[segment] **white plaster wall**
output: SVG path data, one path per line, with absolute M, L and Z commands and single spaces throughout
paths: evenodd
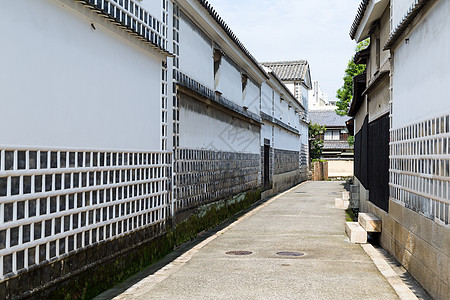
M 137 1 L 142 7 L 154 17 L 158 19 L 159 20 L 161 20 L 162 4 L 163 1 L 166 1 L 164 0 L 143 0 L 141 1 Z
M 274 148 L 286 150 L 296 151 L 300 151 L 300 140 L 299 136 L 278 126 L 275 126 L 274 131 Z
M 160 87 L 161 61 L 134 45 L 125 41 L 97 23 L 95 31 L 91 27 L 91 22 L 55 1 L 36 0 L 34 1 L 2 1 L 2 9 L 7 12 L 0 20 L 0 36 L 4 42 L 0 48 L 0 104 L 2 115 L 0 119 L 0 140 L 2 144 L 11 145 L 125 149 L 160 150 Z
M 180 100 L 181 104 L 180 113 L 180 148 L 203 149 L 232 152 L 260 153 L 260 128 L 236 117 L 232 117 L 226 113 L 216 109 L 189 97 L 182 95 Z
M 450 38 L 450 17 L 450 1 L 439 1 L 437 3 L 410 35 L 408 44 L 403 43 L 395 50 L 394 59 L 393 120 L 393 127 L 397 128 L 439 114 L 450 111 L 450 103 L 446 87 L 450 81 Z
M 365 99 L 363 103 L 357 113 L 355 117 L 354 128 L 354 135 L 356 135 L 361 129 L 364 123 L 364 120 L 367 114 L 368 108 L 367 104 L 367 100 Z
M 269 139 L 270 141 L 270 146 L 273 147 L 272 134 L 273 126 L 274 125 L 266 121 L 263 121 L 263 124 L 261 128 L 261 146 L 265 145 L 264 144 L 264 139 Z
M 354 164 L 353 160 L 329 160 L 328 163 L 328 177 L 350 177 L 354 175 Z
M 287 101 L 285 100 L 280 100 L 280 97 L 278 93 L 275 93 L 274 102 L 274 117 L 286 123 L 287 123 L 286 119 L 287 117 L 286 113 L 288 108 Z
M 237 68 L 237 67 L 229 58 L 223 57 L 221 61 L 220 70 L 220 75 L 219 84 L 217 90 L 221 92 L 223 97 L 239 105 L 243 106 L 242 81 L 241 72 Z
M 264 82 L 261 87 L 261 111 L 269 115 L 272 115 L 272 112 L 273 90 L 268 84 Z
M 369 95 L 370 99 L 368 106 L 369 116 L 369 123 L 375 120 L 389 112 L 389 78 L 385 78 L 384 82 L 380 83 L 378 87 Z
M 299 131 L 301 135 L 300 139 L 302 144 L 308 145 L 309 143 L 309 138 L 308 125 L 302 122 Z
M 390 62 L 389 60 L 390 56 L 390 52 L 389 50 L 385 50 L 383 51 L 384 46 L 387 42 L 390 37 L 390 7 L 388 6 L 387 5 L 386 9 L 383 14 L 380 21 L 380 36 L 381 46 L 380 65 L 382 70 L 389 70 L 390 68 Z
M 283 82 L 284 84 L 289 90 L 294 96 L 295 94 L 295 86 L 294 82 Z
M 409 8 L 412 6 L 415 1 L 416 0 L 391 0 L 391 6 L 393 18 L 393 28 L 390 30 L 394 30 L 397 26 L 402 20 L 407 13 Z
M 292 127 L 296 126 L 295 125 L 295 110 L 291 105 L 290 109 L 288 106 L 287 115 L 287 123 Z M 289 106 L 289 103 L 288 104 Z
M 301 99 L 299 99 L 299 102 L 301 102 L 303 106 L 303 107 L 307 108 L 308 107 L 309 97 L 309 90 L 302 85 L 301 86 Z
M 180 50 L 179 61 L 180 71 L 197 81 L 211 89 L 214 90 L 214 64 L 212 43 L 206 35 L 182 13 L 180 20 L 179 38 L 180 40 L 179 44 Z
M 260 111 L 260 87 L 253 82 L 252 80 L 248 79 L 248 80 L 244 96 L 243 105 L 249 108 L 249 112 L 250 111 L 259 115 Z

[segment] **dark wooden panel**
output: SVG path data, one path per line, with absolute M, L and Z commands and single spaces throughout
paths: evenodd
M 365 189 L 369 189 L 368 178 L 368 117 L 366 116 L 362 127 L 355 136 L 354 153 L 354 173 Z
M 387 212 L 388 208 L 389 190 L 388 186 L 389 178 L 389 116 L 386 115 L 370 123 L 369 122 L 368 139 L 368 174 L 369 196 L 370 201 L 377 206 Z

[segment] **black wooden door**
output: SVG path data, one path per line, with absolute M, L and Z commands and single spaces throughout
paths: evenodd
M 270 150 L 270 146 L 268 145 L 264 145 L 264 188 L 267 189 L 269 188 L 270 184 L 270 178 L 269 174 L 270 170 L 270 164 L 269 166 L 270 160 L 269 162 Z
M 389 195 L 389 185 L 388 187 L 389 179 L 389 114 L 369 123 L 368 134 L 368 174 L 369 196 L 370 201 L 377 206 L 387 212 L 388 212 Z

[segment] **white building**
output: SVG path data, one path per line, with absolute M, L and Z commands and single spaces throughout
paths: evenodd
M 434 299 L 447 299 L 450 294 L 448 273 L 450 241 L 450 174 L 449 170 L 450 156 L 450 131 L 449 127 L 450 107 L 445 86 L 450 80 L 450 46 L 447 38 L 450 33 L 450 0 L 363 0 L 349 35 L 358 42 L 370 36 L 371 46 L 357 54 L 356 60 L 368 64 L 366 74 L 354 78 L 355 94 L 349 113 L 355 116 L 355 172 L 361 195 L 360 210 L 372 212 L 382 220 L 381 245 L 396 258 L 409 271 Z M 373 181 L 373 175 L 380 179 Z
M 110 264 L 110 260 L 127 261 L 126 253 L 135 251 L 156 237 L 166 234 L 168 224 L 176 224 L 195 214 L 213 207 L 242 200 L 248 194 L 265 190 L 264 196 L 281 191 L 306 179 L 308 127 L 306 117 L 307 98 L 297 99 L 272 71 L 261 66 L 246 49 L 212 7 L 205 0 L 122 0 L 37 0 L 33 1 L 5 1 L 1 8 L 9 12 L 0 21 L 0 32 L 6 46 L 0 48 L 0 101 L 3 112 L 0 135 L 0 294 L 45 296 L 47 290 L 67 279 L 89 273 L 90 280 L 94 280 L 96 267 L 113 268 L 122 264 Z M 33 280 L 44 275 L 42 281 Z
M 334 110 L 337 108 L 336 104 L 336 100 L 329 100 L 327 94 L 323 92 L 320 86 L 319 81 L 313 81 L 312 84 L 312 88 L 309 92 L 308 100 L 309 104 L 308 109 L 311 110 Z

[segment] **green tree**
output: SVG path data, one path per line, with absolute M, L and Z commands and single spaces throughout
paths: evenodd
M 347 140 L 349 145 L 350 146 L 354 146 L 354 136 L 348 136 Z
M 311 159 L 319 159 L 322 153 L 324 142 L 323 140 L 319 138 L 319 136 L 324 134 L 326 127 L 315 123 L 316 124 L 310 124 L 309 127 L 310 147 L 310 151 Z
M 336 110 L 336 114 L 343 116 L 347 115 L 348 109 L 352 99 L 353 89 L 353 77 L 358 75 L 364 72 L 367 66 L 360 64 L 355 64 L 353 61 L 354 55 L 348 63 L 348 65 L 345 71 L 344 82 L 343 86 L 337 91 L 336 97 L 339 99 L 336 104 L 338 108 Z M 357 44 L 355 51 L 357 52 L 367 48 L 370 43 L 370 39 L 367 39 Z

